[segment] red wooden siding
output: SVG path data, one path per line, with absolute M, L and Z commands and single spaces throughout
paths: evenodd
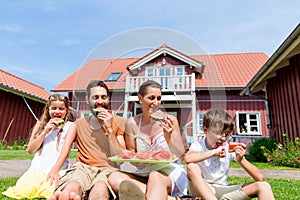
M 208 109 L 213 108 L 220 108 L 226 110 L 229 114 L 229 115 L 233 117 L 236 123 L 236 112 L 259 112 L 260 114 L 261 125 L 262 131 L 262 136 L 268 136 L 267 119 L 265 102 L 260 100 L 255 99 L 248 96 L 240 96 L 238 95 L 239 91 L 226 91 L 225 96 L 213 96 L 213 97 L 206 91 L 202 91 L 197 93 L 197 112 L 204 112 Z M 234 134 L 236 134 L 236 128 L 235 126 Z M 261 93 L 260 96 L 263 96 L 263 93 Z
M 284 138 L 282 134 L 286 133 L 292 141 L 293 140 L 300 135 L 300 88 L 300 53 L 290 59 L 290 65 L 277 71 L 277 76 L 269 80 L 267 86 L 267 94 L 270 104 L 272 129 L 271 133 L 273 137 L 280 141 L 284 141 Z
M 0 130 L 0 140 L 5 140 L 9 145 L 13 145 L 14 141 L 21 140 L 25 140 L 29 139 L 30 131 L 36 122 L 34 117 L 26 105 L 22 97 L 6 91 L 0 90 L 0 119 L 1 123 Z M 27 102 L 36 116 L 39 118 L 42 113 L 43 108 L 44 104 L 39 102 L 28 99 L 26 99 Z

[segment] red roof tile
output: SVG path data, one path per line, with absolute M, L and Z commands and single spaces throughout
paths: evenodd
M 189 57 L 205 64 L 205 67 L 202 79 L 196 80 L 196 87 L 232 87 L 243 88 L 259 70 L 268 59 L 267 54 L 259 52 L 255 52 L 253 53 L 218 54 L 212 55 L 194 55 Z M 105 80 L 109 76 L 111 72 L 122 72 L 122 75 L 117 82 L 106 82 L 110 89 L 125 89 L 125 78 L 128 73 L 126 67 L 131 66 L 136 62 L 140 60 L 140 58 L 120 58 L 122 59 L 106 60 L 92 60 L 84 65 L 61 83 L 55 87 L 52 91 L 72 91 L 73 89 L 80 90 L 84 90 L 90 80 L 95 79 Z M 154 51 L 150 53 L 156 52 Z
M 126 67 L 137 60 L 137 58 L 121 58 L 119 59 L 95 60 L 90 60 L 79 69 L 61 83 L 55 87 L 52 91 L 66 91 L 81 90 L 85 90 L 88 83 L 92 80 L 97 79 L 102 80 L 106 80 L 112 72 L 122 72 L 122 74 L 117 81 L 113 82 L 107 82 L 107 86 L 111 89 L 125 89 L 125 78 L 128 73 Z
M 26 96 L 33 99 L 47 100 L 50 94 L 50 93 L 43 88 L 25 80 L 18 77 L 5 71 L 0 69 L 0 89 L 4 89 L 8 91 L 16 93 L 22 96 Z
M 231 87 L 245 87 L 251 78 L 255 75 L 268 59 L 267 54 L 259 52 L 253 53 L 247 53 L 225 54 L 220 54 L 200 56 L 198 55 L 192 56 L 193 58 L 203 62 L 206 64 L 204 71 L 202 80 L 196 80 L 196 86 L 201 87 L 201 86 L 216 87 L 220 86 Z

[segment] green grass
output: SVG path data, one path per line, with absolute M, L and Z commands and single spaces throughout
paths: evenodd
M 274 179 L 266 178 L 265 180 L 272 186 L 273 192 L 276 200 L 300 200 L 300 180 L 286 179 Z M 33 155 L 29 154 L 24 150 L 0 150 L 0 160 L 19 160 L 17 159 L 25 160 L 32 159 Z M 7 200 L 11 200 L 11 198 L 6 197 L 2 195 L 2 192 L 6 190 L 10 186 L 14 186 L 19 177 L 13 177 L 11 178 L 4 178 L 0 179 L 0 199 Z M 273 166 L 268 163 L 251 162 L 260 169 L 286 170 L 300 170 L 300 169 L 296 169 L 288 167 Z M 240 184 L 253 181 L 251 178 L 245 177 L 228 177 L 229 184 Z M 76 155 L 77 155 L 77 151 L 71 151 L 70 159 L 75 159 Z M 241 168 L 238 164 L 232 161 L 231 167 L 236 168 Z
M 271 165 L 270 163 L 265 163 L 257 162 L 249 161 L 258 168 L 261 169 L 278 170 L 298 170 L 300 174 L 300 168 L 294 168 L 290 167 L 280 166 Z M 235 162 L 231 162 L 231 163 L 230 167 L 233 168 L 241 168 L 239 164 Z
M 300 195 L 299 197 L 300 191 L 300 180 L 282 179 L 265 179 L 272 187 L 274 195 L 276 200 L 300 200 Z M 14 186 L 18 178 L 14 177 L 16 178 L 6 178 L 0 179 L 0 193 L 1 191 L 0 198 L 2 200 L 11 200 L 11 198 L 6 197 L 2 195 L 2 192 L 6 190 L 9 186 Z M 251 178 L 231 177 L 229 177 L 228 180 L 230 184 L 240 184 L 253 181 Z M 257 200 L 257 198 L 253 198 L 255 199 Z
M 265 181 L 269 183 L 271 186 L 276 200 L 300 200 L 300 180 L 284 179 L 274 179 L 266 178 Z M 228 178 L 229 184 L 240 184 L 253 181 L 253 179 L 244 177 L 230 177 Z M 259 198 L 253 198 L 257 200 Z
M 25 150 L 0 150 L 0 160 L 31 160 L 33 158 L 34 154 L 30 154 Z M 71 159 L 75 159 L 77 154 L 77 152 L 76 150 L 72 150 L 69 157 Z

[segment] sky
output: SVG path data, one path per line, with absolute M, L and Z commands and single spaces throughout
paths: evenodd
M 194 0 L 180 1 L 174 0 L 148 1 L 136 0 L 113 0 L 109 1 L 99 0 L 50 0 L 11 0 L 9 1 L 0 1 L 0 68 L 5 71 L 44 88 L 49 92 L 56 86 L 78 69 L 89 59 L 100 59 L 127 56 L 129 51 L 133 51 L 142 46 L 146 48 L 156 48 L 167 42 L 170 37 L 167 33 L 178 36 L 175 40 L 183 42 L 182 36 L 200 47 L 207 54 L 241 53 L 252 52 L 263 52 L 270 57 L 300 22 L 300 0 L 253 0 L 249 1 L 233 0 L 212 0 L 208 1 Z M 143 33 L 143 38 L 138 39 L 134 37 L 136 32 Z M 149 46 L 150 41 L 158 41 Z M 121 36 L 131 35 L 130 39 Z M 98 48 L 103 50 L 94 54 Z M 146 39 L 146 44 L 142 43 Z

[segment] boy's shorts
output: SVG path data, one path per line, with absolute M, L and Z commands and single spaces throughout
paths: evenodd
M 61 191 L 65 188 L 67 184 L 74 181 L 79 183 L 81 187 L 83 193 L 82 194 L 82 199 L 87 199 L 88 194 L 89 192 L 96 182 L 100 180 L 105 182 L 110 192 L 113 197 L 113 199 L 116 199 L 116 195 L 111 187 L 108 182 L 108 177 L 112 172 L 117 171 L 117 169 L 112 167 L 91 167 L 80 162 L 76 162 L 68 168 L 67 172 L 59 179 L 59 182 L 55 190 L 55 192 L 57 191 Z
M 209 184 L 209 185 L 215 194 L 218 199 L 223 200 L 247 200 L 252 199 L 241 189 L 242 185 L 243 184 L 237 185 L 227 186 L 216 184 Z

